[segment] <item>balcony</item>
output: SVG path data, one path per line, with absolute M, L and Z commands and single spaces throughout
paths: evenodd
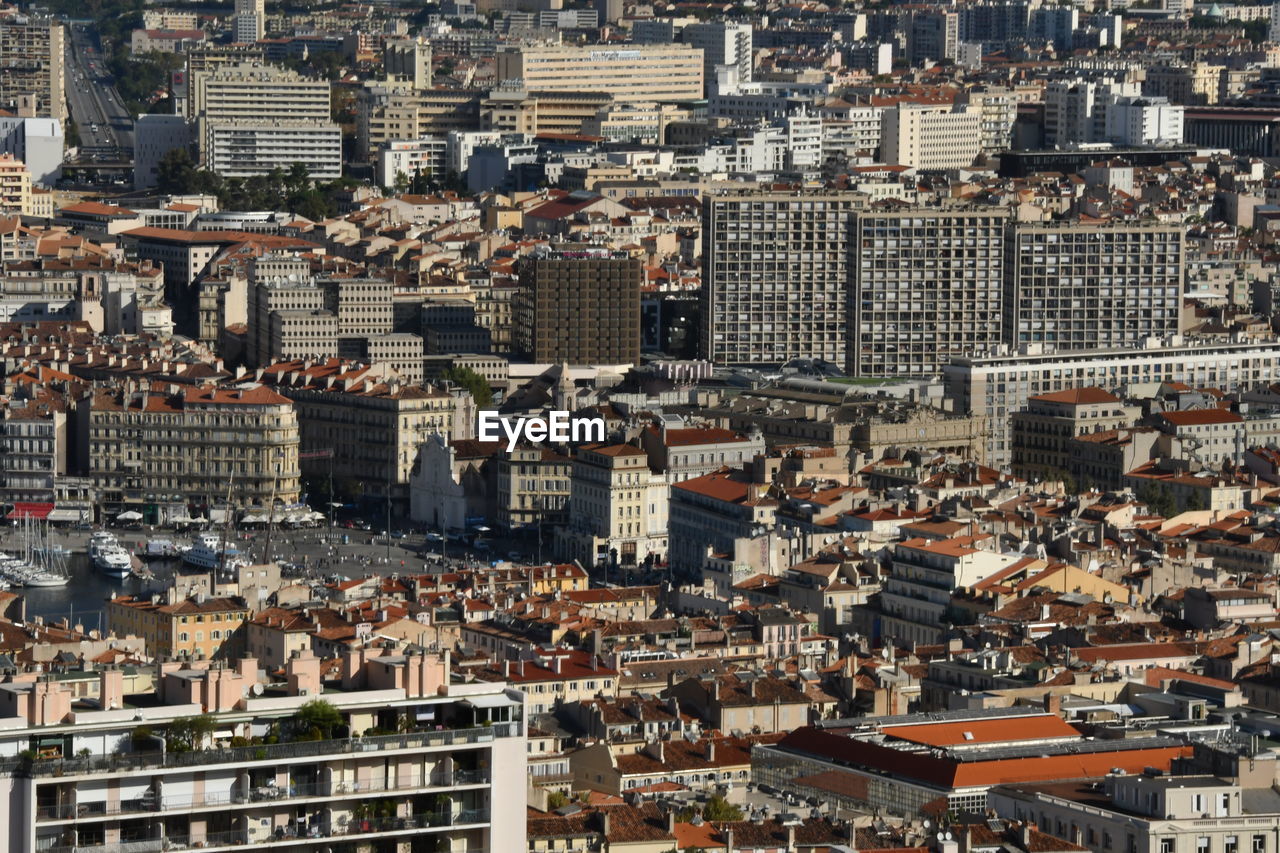
M 147 853 L 193 849 L 207 850 L 228 847 L 257 847 L 265 844 L 272 845 L 310 844 L 316 840 L 401 832 L 419 833 L 423 830 L 450 828 L 467 828 L 488 824 L 490 817 L 489 809 L 471 809 L 458 812 L 430 812 L 407 816 L 338 821 L 337 825 L 317 828 L 304 834 L 291 828 L 279 827 L 271 834 L 251 836 L 247 829 L 206 833 L 198 836 L 170 835 L 149 839 L 56 846 L 37 848 L 38 853 Z
M 286 759 L 370 752 L 456 746 L 489 742 L 497 738 L 520 736 L 521 722 L 501 722 L 490 726 L 322 741 L 311 741 L 175 753 L 118 754 L 80 758 L 37 760 L 11 759 L 0 763 L 0 773 L 17 773 L 33 776 L 66 776 L 100 773 L 125 773 L 136 770 L 199 767 L 224 764 L 237 765 Z
M 162 795 L 159 805 L 150 791 L 142 797 L 117 803 L 95 802 L 41 806 L 37 807 L 37 820 L 45 822 L 180 811 L 188 811 L 234 805 L 268 804 L 317 797 L 329 798 L 395 792 L 410 793 L 433 788 L 448 788 L 486 784 L 491 780 L 488 770 L 462 770 L 451 773 L 437 772 L 422 781 L 400 785 L 383 782 L 349 783 L 343 782 L 326 782 L 291 784 L 287 786 L 237 786 L 231 792 L 215 793 L 192 797 L 177 797 Z

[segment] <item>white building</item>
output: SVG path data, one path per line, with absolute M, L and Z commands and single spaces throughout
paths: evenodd
M 1041 345 L 1026 345 L 1016 353 L 954 358 L 943 370 L 947 394 L 959 412 L 988 415 L 990 427 L 986 457 L 990 466 L 1007 465 L 1011 457 L 1009 416 L 1020 409 L 1030 396 L 1085 386 L 1111 388 L 1162 382 L 1182 382 L 1194 387 L 1216 387 L 1228 390 L 1272 380 L 1280 366 L 1280 340 L 1239 343 L 1188 343 L 1178 335 L 1166 340 L 1150 340 L 1142 348 L 1060 351 L 1048 351 Z
M 885 109 L 882 115 L 882 141 L 881 160 L 885 163 L 908 166 L 923 170 L 937 170 L 969 167 L 981 151 L 982 128 L 981 111 L 965 107 L 955 110 L 944 106 L 902 105 Z
M 206 124 L 206 162 L 210 170 L 225 177 L 247 177 L 267 174 L 277 167 L 286 170 L 298 163 L 305 165 L 311 180 L 331 181 L 341 176 L 342 152 L 342 134 L 339 125 L 322 122 L 293 122 L 286 124 L 263 122 L 232 121 Z
M 235 0 L 233 21 L 234 25 L 234 41 L 240 43 L 254 43 L 262 40 L 265 35 L 265 0 Z
M 1105 106 L 1105 123 L 1107 140 L 1117 144 L 1138 146 L 1182 143 L 1184 106 L 1172 104 L 1165 97 L 1143 97 L 1121 96 L 1115 98 Z
M 58 119 L 10 116 L 0 116 L 0 153 L 7 153 L 24 162 L 31 174 L 32 183 L 38 185 L 51 185 L 60 178 L 64 151 L 64 136 L 62 123 Z
M 378 182 L 383 186 L 394 187 L 397 175 L 401 173 L 411 178 L 416 174 L 440 178 L 449 170 L 448 151 L 448 140 L 442 136 L 428 136 L 417 140 L 393 141 L 382 147 L 379 152 Z
M 733 66 L 737 71 L 739 81 L 751 81 L 753 69 L 753 30 L 750 24 L 720 21 L 686 25 L 682 31 L 682 42 L 703 51 L 704 79 L 709 82 L 716 79 L 716 69 L 720 66 Z

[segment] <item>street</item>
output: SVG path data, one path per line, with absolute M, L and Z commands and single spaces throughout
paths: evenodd
M 92 34 L 81 23 L 70 27 L 71 37 L 67 43 L 66 85 L 69 107 L 81 137 L 80 160 L 84 162 L 116 163 L 130 161 L 133 151 L 133 117 L 126 111 L 114 86 L 109 82 L 110 76 L 104 58 L 94 45 Z

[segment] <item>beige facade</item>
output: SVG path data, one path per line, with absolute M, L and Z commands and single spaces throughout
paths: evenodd
M 580 448 L 573 462 L 569 518 L 562 546 L 566 556 L 592 566 L 602 561 L 635 566 L 651 554 L 663 555 L 667 548 L 667 482 L 665 477 L 651 473 L 645 452 L 631 445 L 597 445 Z
M 234 388 L 190 387 L 169 394 L 135 390 L 101 390 L 79 404 L 77 416 L 87 436 L 89 471 L 106 509 L 141 508 L 145 517 L 154 503 L 202 506 L 223 500 L 230 488 L 233 503 L 241 505 L 268 505 L 273 498 L 285 504 L 297 502 L 300 494 L 298 456 L 299 432 L 293 405 L 278 393 L 257 384 Z
M 9 154 L 1 154 L 0 159 L 0 213 L 8 215 L 33 215 L 30 172 L 24 163 Z
M 954 109 L 942 106 L 903 105 L 883 110 L 881 118 L 881 158 L 885 163 L 901 165 L 923 170 L 965 168 L 971 166 L 981 149 L 983 137 L 983 111 L 977 106 Z
M 6 71 L 0 79 L 0 103 L 12 103 L 18 105 L 18 114 L 64 119 L 68 116 L 65 94 L 65 29 L 63 25 L 47 19 L 16 17 L 0 22 L 0 64 Z
M 1072 439 L 1088 434 L 1114 430 L 1132 425 L 1141 414 L 1141 407 L 1124 405 L 1117 397 L 1100 388 L 1084 388 L 1030 397 L 1025 408 L 1011 416 L 1013 473 L 1016 477 L 1054 479 L 1069 471 L 1072 464 Z
M 684 45 L 629 45 L 618 47 L 598 45 L 529 45 L 500 50 L 497 55 L 497 80 L 502 81 L 520 80 L 530 90 L 572 92 L 604 92 L 620 100 L 655 101 L 662 102 L 696 100 L 703 97 L 704 71 L 702 50 Z

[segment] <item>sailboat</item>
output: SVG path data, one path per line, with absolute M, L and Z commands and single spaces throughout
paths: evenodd
M 34 519 L 27 517 L 24 522 L 24 559 L 28 568 L 14 579 L 24 587 L 57 587 L 66 586 L 69 582 L 64 556 L 60 550 L 49 547 L 47 522 L 43 527 Z

